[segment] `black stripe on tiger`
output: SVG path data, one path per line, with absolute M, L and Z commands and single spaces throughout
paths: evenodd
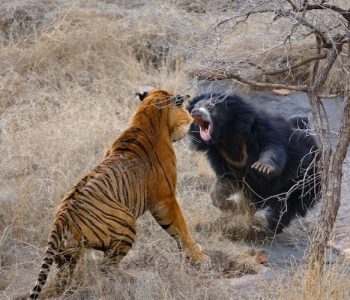
M 136 231 L 126 222 L 120 218 L 119 218 L 116 216 L 111 215 L 105 212 L 93 204 L 89 202 L 84 203 L 87 204 L 103 214 L 106 219 L 113 221 L 117 223 L 122 226 L 123 226 L 133 232 L 133 234 L 136 234 Z
M 133 138 L 127 138 L 129 139 L 118 140 L 118 143 L 121 143 L 130 145 L 134 145 L 141 149 L 147 158 L 146 162 L 150 163 L 151 159 L 148 152 L 146 148 L 142 143 L 138 141 Z
M 143 135 L 148 141 L 151 145 L 153 149 L 152 149 L 154 153 L 155 157 L 156 158 L 158 163 L 162 170 L 168 184 L 168 185 L 170 189 L 172 185 L 171 185 L 164 169 L 155 149 L 153 144 L 149 139 L 149 138 L 141 129 L 141 132 Z M 174 153 L 173 150 L 172 152 Z
M 67 229 L 66 223 L 62 222 L 62 218 L 57 218 L 52 228 L 49 240 L 48 245 L 45 252 L 45 256 L 41 265 L 40 271 L 35 285 L 30 294 L 29 299 L 37 299 L 47 279 L 48 274 L 53 263 L 55 255 L 57 254 L 58 248 L 60 246 L 60 242 L 62 239 L 62 237 Z M 57 240 L 58 245 L 54 245 L 53 240 Z
M 105 247 L 104 242 L 100 237 L 95 230 L 96 227 L 95 226 L 91 227 L 87 222 L 87 220 L 81 217 L 80 214 L 72 210 L 70 212 L 75 218 L 79 219 L 79 223 L 80 222 L 86 226 L 94 235 L 99 241 L 101 244 L 103 249 Z M 90 222 L 89 221 L 90 225 L 94 225 L 94 224 Z M 102 230 L 101 232 L 103 232 Z
M 170 224 L 160 224 L 161 227 L 165 230 L 169 228 L 172 224 L 173 223 L 168 223 Z
M 134 150 L 124 146 L 125 147 L 119 146 L 118 145 L 115 149 L 115 151 L 128 152 L 133 154 L 137 157 L 142 161 L 142 157 L 138 154 L 138 152 Z

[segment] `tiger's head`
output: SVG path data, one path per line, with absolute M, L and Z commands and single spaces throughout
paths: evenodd
M 152 117 L 152 126 L 161 126 L 164 130 L 165 125 L 169 131 L 169 135 L 172 142 L 182 139 L 188 131 L 189 127 L 193 120 L 191 116 L 183 105 L 184 101 L 191 97 L 187 95 L 183 96 L 179 95 L 175 95 L 163 90 L 154 90 L 149 92 L 145 92 L 141 94 L 136 94 L 142 102 L 136 112 L 147 111 L 148 116 Z M 161 122 L 166 122 L 166 124 L 160 124 Z

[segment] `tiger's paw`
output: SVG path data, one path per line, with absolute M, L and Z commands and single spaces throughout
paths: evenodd
M 199 258 L 195 261 L 202 263 L 203 262 L 208 262 L 210 259 L 210 257 L 203 252 L 197 257 Z
M 195 248 L 192 252 L 190 256 L 191 261 L 194 263 L 201 263 L 208 262 L 210 258 L 204 252 L 199 244 L 197 244 L 196 243 Z

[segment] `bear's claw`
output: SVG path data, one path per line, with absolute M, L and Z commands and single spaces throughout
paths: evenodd
M 253 163 L 251 167 L 253 169 L 254 169 L 260 173 L 265 176 L 270 177 L 278 175 L 278 171 L 277 171 L 276 167 L 273 166 L 265 162 L 260 161 L 256 161 L 258 162 Z

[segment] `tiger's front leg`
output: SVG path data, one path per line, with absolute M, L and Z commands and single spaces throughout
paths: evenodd
M 168 234 L 174 238 L 180 250 L 184 249 L 188 256 L 195 262 L 199 262 L 207 260 L 208 258 L 204 253 L 201 248 L 194 240 L 190 232 L 187 224 L 184 217 L 180 206 L 176 198 L 174 198 L 164 202 L 160 205 L 154 208 L 151 212 L 153 216 L 158 223 Z

